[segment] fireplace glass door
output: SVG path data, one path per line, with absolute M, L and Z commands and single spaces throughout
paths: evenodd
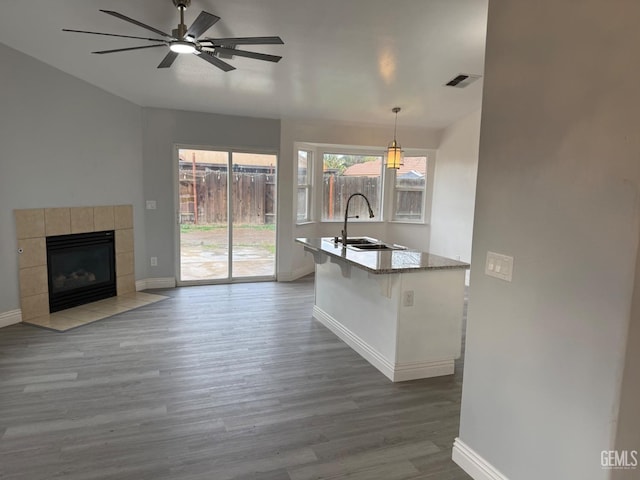
M 47 237 L 47 257 L 50 312 L 53 312 L 95 301 L 116 295 L 115 250 L 114 231 L 88 233 Z

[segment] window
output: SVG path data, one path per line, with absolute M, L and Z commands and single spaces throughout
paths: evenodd
M 368 198 L 375 216 L 370 218 L 365 200 L 356 196 L 349 204 L 349 221 L 374 222 L 389 221 L 407 223 L 424 223 L 429 221 L 430 206 L 436 151 L 413 149 L 407 153 L 402 167 L 397 170 L 387 170 L 384 164 L 383 148 L 330 144 L 320 144 L 296 142 L 294 146 L 295 191 L 294 196 L 296 203 L 294 207 L 297 224 L 316 222 L 343 222 L 347 199 L 354 193 L 361 193 Z
M 419 222 L 423 220 L 423 216 L 425 200 L 425 194 L 427 182 L 427 156 L 416 156 L 414 157 L 405 157 L 403 166 L 396 171 L 393 220 L 400 221 L 412 221 Z
M 370 203 L 375 216 L 370 221 L 381 221 L 382 180 L 383 162 L 382 156 L 324 152 L 323 157 L 323 188 L 322 221 L 342 221 L 348 198 L 354 193 L 361 193 L 365 195 Z M 366 221 L 370 220 L 366 203 L 362 198 L 351 202 L 349 209 L 349 216 L 358 216 L 360 221 Z
M 297 215 L 296 219 L 297 223 L 309 222 L 312 218 L 311 211 L 312 168 L 312 152 L 308 150 L 298 150 L 297 171 Z

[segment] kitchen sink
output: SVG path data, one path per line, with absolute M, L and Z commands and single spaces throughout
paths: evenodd
M 406 249 L 407 248 L 399 245 L 390 245 L 383 243 L 379 240 L 367 237 L 347 238 L 347 247 L 353 250 L 370 251 L 400 250 Z M 337 244 L 338 242 L 342 243 L 339 237 L 335 237 L 333 241 Z
M 379 245 L 379 242 L 374 241 L 366 238 L 348 238 L 346 243 L 348 244 L 346 245 L 356 245 L 360 246 L 367 245 Z
M 353 248 L 359 250 L 391 250 L 394 248 L 388 246 L 384 244 L 365 244 L 361 245 L 353 245 Z
M 392 246 L 384 244 L 377 243 L 370 243 L 368 244 L 351 245 L 352 248 L 358 250 L 373 251 L 396 250 L 400 250 L 405 249 L 405 247 L 399 246 Z

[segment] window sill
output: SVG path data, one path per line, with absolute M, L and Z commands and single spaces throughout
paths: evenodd
M 295 226 L 303 226 L 315 224 L 318 222 L 312 221 L 306 221 L 304 222 L 297 222 L 296 221 Z
M 394 224 L 419 225 L 426 226 L 430 224 L 424 220 L 391 220 L 387 223 Z
M 383 224 L 388 222 L 381 220 L 372 221 L 366 220 L 362 220 L 349 218 L 348 223 L 350 225 L 355 223 L 362 224 Z M 318 223 L 327 224 L 343 224 L 345 220 L 324 220 Z

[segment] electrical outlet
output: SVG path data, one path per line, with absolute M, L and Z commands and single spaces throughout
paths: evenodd
M 150 257 L 150 265 L 153 266 L 158 266 L 158 258 L 156 257 Z
M 157 205 L 155 200 L 147 200 L 146 203 L 146 209 L 150 210 L 154 210 L 156 209 Z
M 408 290 L 403 292 L 403 306 L 408 307 L 413 306 L 414 302 L 414 291 L 412 290 Z

